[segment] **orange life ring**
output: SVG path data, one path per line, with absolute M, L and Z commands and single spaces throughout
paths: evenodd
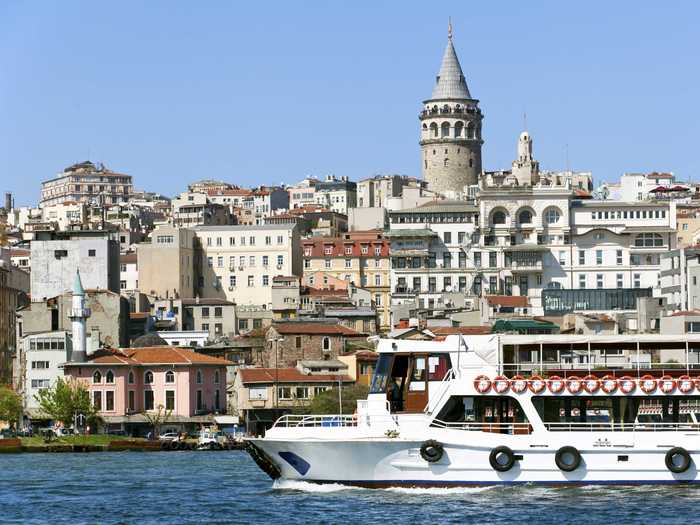
M 510 383 L 510 389 L 515 393 L 521 393 L 528 389 L 528 383 L 522 375 L 516 375 L 511 378 Z
M 651 375 L 647 374 L 640 378 L 639 383 L 640 389 L 644 392 L 648 394 L 653 393 L 656 389 L 658 385 L 657 380 Z
M 618 381 L 620 389 L 624 394 L 628 394 L 632 392 L 636 389 L 636 382 L 632 377 L 628 376 L 623 376 Z
M 559 393 L 564 389 L 565 384 L 560 376 L 554 375 L 549 378 L 547 382 L 549 390 L 554 394 Z
M 695 387 L 695 383 L 691 377 L 687 375 L 683 375 L 678 378 L 677 383 L 678 388 L 681 393 L 687 394 L 693 391 Z
M 668 394 L 672 393 L 675 389 L 677 385 L 675 380 L 669 375 L 663 375 L 659 382 L 659 387 L 663 394 Z
M 507 392 L 510 387 L 510 383 L 508 379 L 504 375 L 499 375 L 494 378 L 492 382 L 493 389 L 496 393 L 501 394 Z
M 482 393 L 483 394 L 488 392 L 491 388 L 492 383 L 488 376 L 484 375 L 480 375 L 475 378 L 474 383 L 474 387 L 478 393 Z
M 546 382 L 542 377 L 538 375 L 533 375 L 535 376 L 531 376 L 528 382 L 528 386 L 532 393 L 537 394 L 541 393 L 546 387 Z
M 610 375 L 603 376 L 601 383 L 601 388 L 605 393 L 610 394 L 614 393 L 618 387 L 618 382 L 614 376 Z
M 584 390 L 588 393 L 592 394 L 598 391 L 600 387 L 600 381 L 595 375 L 589 374 L 583 379 L 583 383 L 582 385 Z
M 572 394 L 576 394 L 580 392 L 583 386 L 582 379 L 577 376 L 571 376 L 567 379 L 566 386 L 568 392 Z

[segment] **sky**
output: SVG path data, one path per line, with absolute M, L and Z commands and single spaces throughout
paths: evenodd
M 604 1 L 572 2 L 361 1 L 197 2 L 122 0 L 118 1 L 0 1 L 0 190 L 14 193 L 18 206 L 37 203 L 41 184 L 72 164 L 88 159 L 134 177 L 135 187 L 174 196 L 196 179 L 211 178 L 245 186 L 296 182 L 309 175 L 335 174 L 357 180 L 384 172 L 420 176 L 418 113 L 431 92 L 447 39 L 447 16 L 452 18 L 455 45 L 471 92 L 484 111 L 484 170 L 508 168 L 515 156 L 517 137 L 526 121 L 541 168 L 591 170 L 597 182 L 617 180 L 623 172 L 673 171 L 680 180 L 697 180 L 700 131 L 699 2 Z

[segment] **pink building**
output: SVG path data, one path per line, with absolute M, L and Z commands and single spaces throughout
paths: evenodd
M 104 349 L 88 356 L 86 362 L 71 362 L 64 365 L 64 375 L 82 381 L 88 386 L 93 404 L 108 426 L 108 430 L 125 430 L 130 433 L 144 434 L 150 430 L 143 413 L 156 410 L 161 406 L 172 413 L 163 428 L 176 430 L 193 428 L 214 422 L 214 414 L 226 413 L 226 367 L 234 363 L 223 359 L 202 354 L 183 348 L 162 346 L 160 347 L 132 348 L 113 350 Z

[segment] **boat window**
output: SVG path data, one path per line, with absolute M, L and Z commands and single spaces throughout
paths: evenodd
M 370 388 L 370 393 L 385 393 L 387 390 L 387 385 L 393 357 L 391 354 L 380 354 L 375 369 Z
M 409 390 L 414 391 L 424 391 L 426 387 L 426 357 L 414 357 L 414 365 L 412 368 L 411 376 L 411 380 L 409 384 Z
M 442 381 L 445 377 L 447 373 L 452 367 L 449 353 L 443 353 L 439 354 L 433 354 L 428 357 L 428 381 Z
M 432 425 L 438 427 L 459 428 L 467 430 L 478 430 L 488 432 L 516 434 L 527 434 L 531 431 L 528 419 L 517 399 L 505 396 L 452 396 L 438 414 Z

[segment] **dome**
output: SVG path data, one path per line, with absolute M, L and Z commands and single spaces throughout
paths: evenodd
M 161 337 L 156 333 L 151 332 L 138 337 L 131 342 L 130 348 L 142 348 L 158 346 L 169 346 L 167 342 Z

